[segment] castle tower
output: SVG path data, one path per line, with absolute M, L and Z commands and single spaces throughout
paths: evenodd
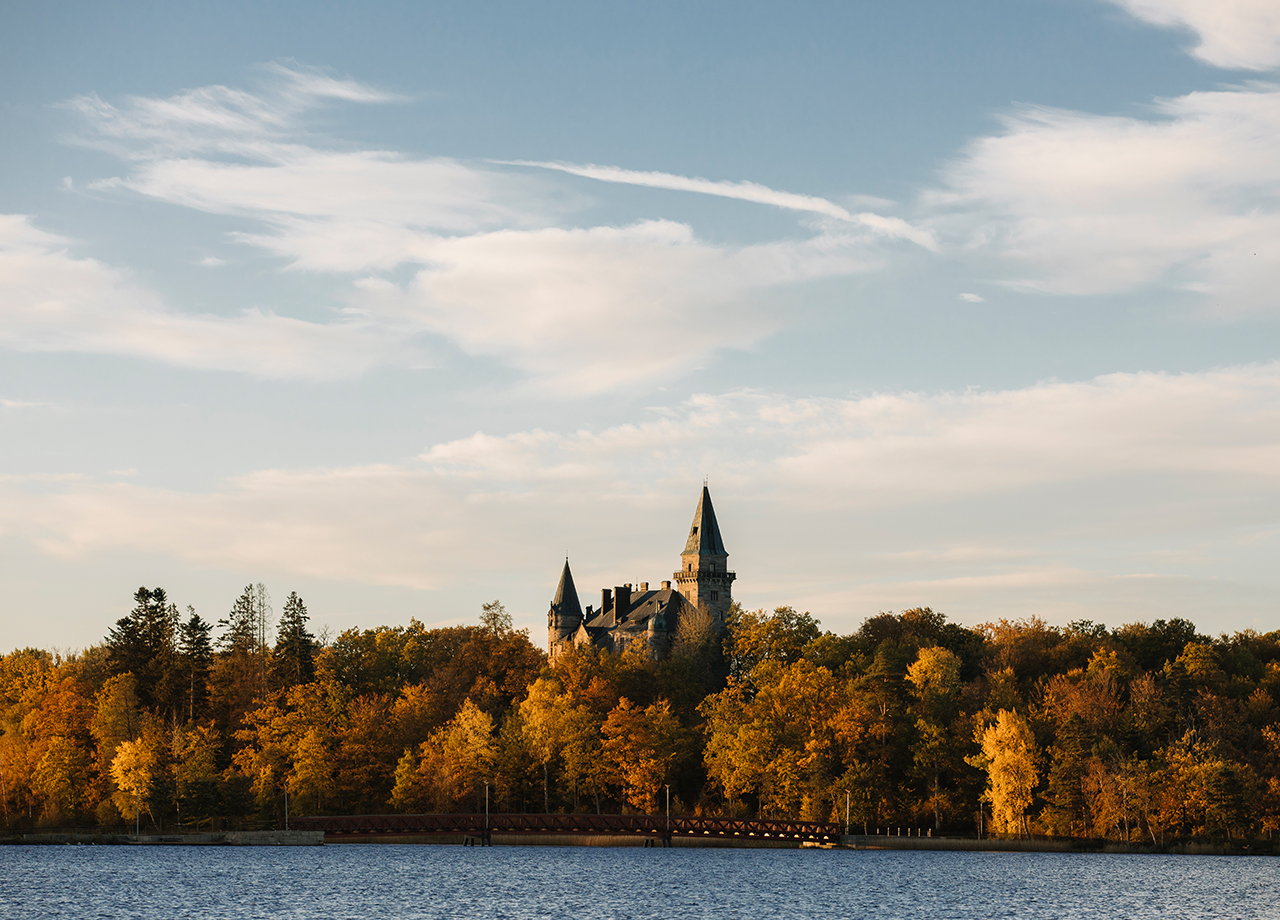
M 711 614 L 718 627 L 723 627 L 732 602 L 731 585 L 737 574 L 727 570 L 727 556 L 708 490 L 704 485 L 686 545 L 681 555 L 682 569 L 673 574 L 679 593 L 694 606 Z
M 560 581 L 549 610 L 548 619 L 548 649 L 551 657 L 555 658 L 562 652 L 572 647 L 574 637 L 582 623 L 583 611 L 576 590 L 567 557 Z

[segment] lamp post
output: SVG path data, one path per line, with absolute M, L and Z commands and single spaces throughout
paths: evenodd
M 284 783 L 284 797 L 285 819 L 285 830 L 289 831 L 289 791 L 287 777 Z
M 850 812 L 850 805 L 851 795 L 850 790 L 846 789 L 846 806 L 845 835 L 849 836 Z

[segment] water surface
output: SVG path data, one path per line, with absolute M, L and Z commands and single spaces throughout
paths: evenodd
M 1233 920 L 1280 917 L 1280 862 L 1269 858 L 1073 854 L 870 851 L 598 848 L 548 846 L 471 848 L 456 846 L 333 845 L 309 848 L 236 847 L 0 846 L 0 918 L 218 918 L 478 918 L 728 918 L 1055 918 L 1124 918 L 1229 918 Z

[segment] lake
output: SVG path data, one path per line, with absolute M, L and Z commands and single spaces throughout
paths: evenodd
M 0 918 L 164 918 L 477 918 L 727 918 L 1090 918 L 1231 918 L 1280 918 L 1280 860 L 1256 857 L 810 850 L 664 849 L 541 846 L 476 848 L 422 845 L 330 845 L 292 848 L 249 847 L 0 846 Z

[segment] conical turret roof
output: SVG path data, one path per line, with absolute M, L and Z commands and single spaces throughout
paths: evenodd
M 576 590 L 567 558 L 566 559 L 560 581 L 552 602 L 552 608 L 562 615 L 575 615 L 582 618 L 582 608 Z
M 724 556 L 728 555 L 723 543 L 707 486 L 704 485 L 683 555 L 691 554 Z

